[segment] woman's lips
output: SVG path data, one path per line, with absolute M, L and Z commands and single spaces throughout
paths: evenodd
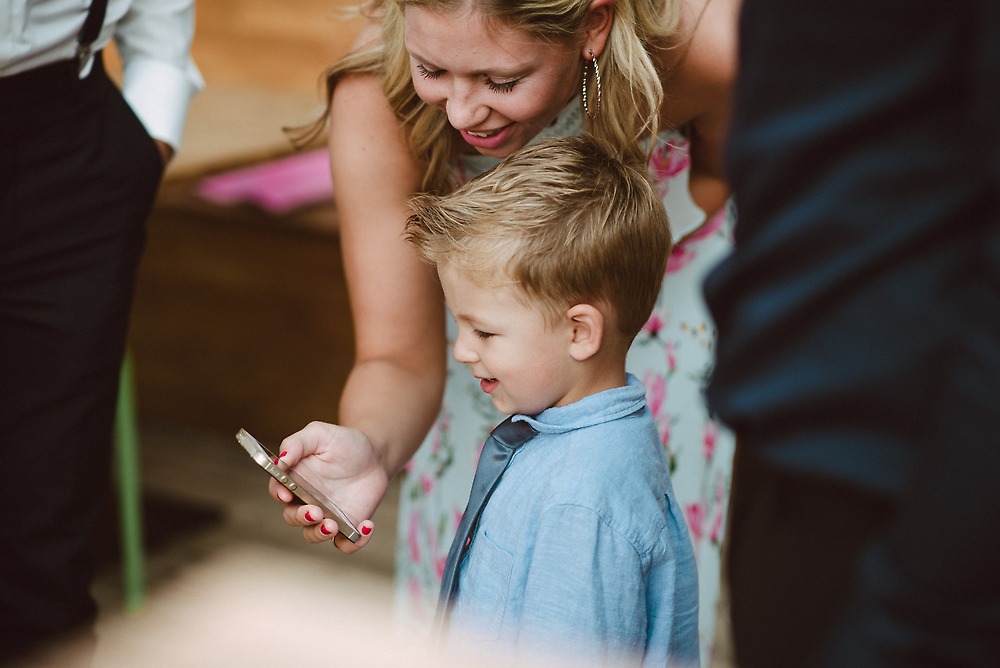
M 512 123 L 498 130 L 487 133 L 476 133 L 461 129 L 460 134 L 466 142 L 477 149 L 486 150 L 495 149 L 504 143 L 507 139 L 512 131 L 514 124 Z

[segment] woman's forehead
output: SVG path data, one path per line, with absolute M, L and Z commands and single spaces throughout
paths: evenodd
M 524 30 L 507 25 L 497 20 L 489 20 L 478 10 L 465 7 L 452 11 L 444 11 L 415 6 L 406 9 L 404 42 L 408 52 L 427 60 L 448 57 L 467 63 L 477 60 L 489 60 L 496 66 L 506 65 L 516 69 L 519 65 L 540 57 L 549 57 L 559 45 L 549 40 L 544 40 Z

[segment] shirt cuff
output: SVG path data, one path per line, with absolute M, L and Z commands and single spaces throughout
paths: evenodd
M 189 58 L 185 69 L 181 70 L 172 65 L 146 58 L 140 58 L 129 62 L 123 73 L 122 91 L 124 96 L 152 138 L 164 141 L 176 150 L 179 148 L 189 105 L 194 95 L 204 87 L 204 82 L 196 65 Z

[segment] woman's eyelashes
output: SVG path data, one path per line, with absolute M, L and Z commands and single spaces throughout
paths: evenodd
M 490 90 L 494 92 L 506 93 L 511 91 L 519 81 L 518 79 L 514 79 L 502 82 L 495 82 L 485 76 L 485 81 Z
M 489 77 L 484 75 L 483 80 L 486 86 L 493 92 L 506 93 L 511 91 L 519 81 L 519 79 L 515 79 L 499 82 L 494 81 Z M 426 79 L 433 80 L 439 78 L 444 74 L 444 70 L 436 70 L 430 69 L 421 64 L 417 64 L 416 68 L 420 76 Z
M 421 77 L 428 79 L 435 79 L 439 77 L 443 74 L 444 70 L 428 70 L 425 66 L 421 64 L 417 64 L 416 68 Z

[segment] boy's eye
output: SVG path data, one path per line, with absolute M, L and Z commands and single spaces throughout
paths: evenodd
M 505 93 L 510 92 L 520 80 L 516 79 L 502 82 L 495 82 L 487 77 L 485 81 L 490 90 L 494 92 Z
M 494 333 L 486 332 L 476 329 L 472 331 L 474 335 L 481 339 L 488 339 L 494 336 Z
M 428 79 L 435 79 L 439 77 L 443 74 L 443 70 L 428 70 L 425 66 L 421 64 L 417 64 L 416 68 L 421 77 Z

